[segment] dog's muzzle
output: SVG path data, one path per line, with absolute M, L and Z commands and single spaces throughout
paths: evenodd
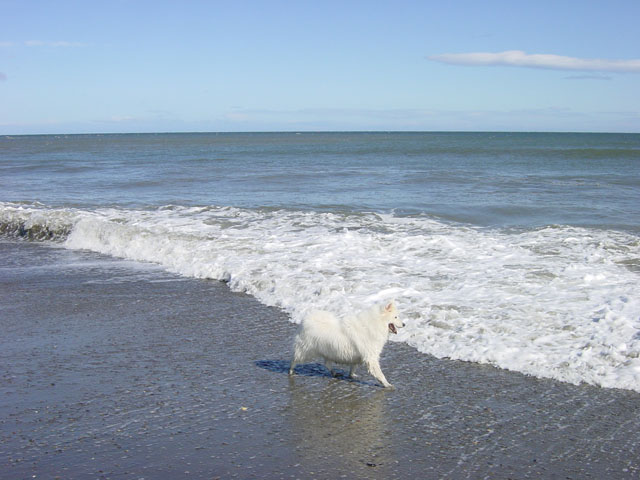
M 389 329 L 391 333 L 397 334 L 397 330 L 395 325 L 393 323 L 389 323 L 388 326 Z

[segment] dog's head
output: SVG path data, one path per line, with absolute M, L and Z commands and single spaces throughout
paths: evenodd
M 382 307 L 382 315 L 386 324 L 387 324 L 388 328 L 391 333 L 396 334 L 398 329 L 404 327 L 404 324 L 399 318 L 395 303 L 396 302 L 390 302 Z

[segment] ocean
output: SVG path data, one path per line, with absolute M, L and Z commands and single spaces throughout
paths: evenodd
M 265 304 L 282 308 L 293 322 L 299 322 L 309 310 L 319 308 L 343 314 L 376 302 L 395 298 L 406 326 L 391 340 L 408 343 L 419 354 L 481 363 L 538 377 L 640 391 L 640 134 L 502 133 L 361 133 L 211 133 L 9 136 L 0 137 L 0 239 L 4 242 L 31 242 L 128 259 L 131 268 L 154 265 L 184 276 L 225 281 L 232 290 L 246 292 Z

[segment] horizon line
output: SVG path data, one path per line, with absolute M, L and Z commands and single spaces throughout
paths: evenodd
M 556 131 L 538 130 L 224 130 L 216 131 L 195 130 L 191 131 L 150 131 L 128 132 L 68 132 L 46 133 L 0 133 L 1 138 L 24 136 L 46 136 L 97 135 L 101 136 L 112 135 L 160 135 L 183 134 L 341 134 L 368 133 L 385 134 L 396 133 L 400 134 L 405 133 L 469 134 L 487 133 L 485 134 L 603 134 L 636 135 L 640 134 L 640 132 L 598 131 L 582 131 L 560 130 Z

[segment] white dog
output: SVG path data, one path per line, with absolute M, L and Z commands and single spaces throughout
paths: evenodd
M 364 364 L 372 376 L 385 387 L 392 387 L 385 377 L 380 367 L 379 358 L 390 332 L 397 333 L 397 329 L 404 326 L 403 322 L 399 320 L 395 304 L 392 302 L 382 306 L 377 305 L 356 315 L 347 316 L 341 319 L 326 311 L 315 311 L 304 319 L 295 338 L 294 352 L 289 371 L 289 375 L 293 374 L 295 365 L 321 356 L 329 368 L 329 362 L 350 365 L 350 378 L 355 377 L 354 372 L 356 365 Z

